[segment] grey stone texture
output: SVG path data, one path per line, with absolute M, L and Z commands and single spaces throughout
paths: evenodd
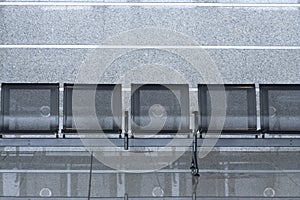
M 192 6 L 91 6 L 6 6 L 1 8 L 2 17 L 0 23 L 3 28 L 1 44 L 101 44 L 102 40 L 113 35 L 132 29 L 144 27 L 155 27 L 173 30 L 188 36 L 194 39 L 201 45 L 300 45 L 300 40 L 299 9 L 296 7 L 228 7 L 200 7 Z
M 300 76 L 300 50 L 211 50 L 206 51 L 216 65 L 220 73 L 224 83 L 300 83 L 299 74 Z M 82 63 L 89 60 L 90 56 L 95 50 L 79 49 L 0 49 L 1 61 L 1 82 L 53 82 L 70 83 L 75 82 Z M 132 52 L 117 59 L 111 66 L 106 66 L 110 68 L 106 73 L 104 79 L 99 79 L 102 77 L 97 77 L 98 82 L 115 83 L 120 83 L 120 77 L 126 73 L 131 73 L 132 67 L 140 67 L 140 71 L 148 64 L 156 64 L 166 66 L 180 70 L 187 75 L 185 79 L 194 85 L 205 82 L 192 68 L 188 68 L 188 63 L 178 55 L 171 55 L 160 50 L 137 50 L 137 52 Z M 169 76 L 165 76 L 161 81 L 167 83 L 177 82 Z M 138 62 L 136 66 L 131 65 Z M 148 76 L 144 71 L 143 75 Z M 176 66 L 176 62 L 181 64 Z M 90 82 L 87 77 L 86 82 Z

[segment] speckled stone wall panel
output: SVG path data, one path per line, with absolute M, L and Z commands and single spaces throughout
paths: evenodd
M 300 73 L 300 50 L 214 50 L 210 50 L 209 53 L 215 62 L 219 69 L 222 75 L 223 79 L 225 83 L 293 83 L 300 83 L 299 77 Z
M 5 24 L 5 29 L 0 32 L 4 32 L 4 38 L 1 44 L 79 44 L 94 43 L 103 39 L 103 28 L 104 26 L 103 7 L 79 6 L 8 6 L 4 7 L 1 7 L 3 16 L 0 20 L 1 24 Z
M 173 30 L 179 32 L 192 38 L 202 45 L 300 45 L 300 19 L 299 8 L 295 7 L 281 7 L 277 8 L 267 7 L 206 7 L 184 6 L 185 7 L 174 6 L 170 7 L 166 6 L 6 6 L 1 8 L 1 12 L 3 16 L 0 20 L 0 26 L 6 26 L 1 32 L 4 36 L 1 44 L 100 44 L 104 39 L 125 31 L 132 29 L 146 27 L 154 27 Z
M 3 48 L 0 52 L 6 55 L 4 59 L 2 60 L 2 64 L 5 70 L 1 76 L 1 82 L 73 82 L 77 72 L 78 66 L 84 61 L 87 50 L 79 49 L 81 50 L 74 49 L 70 50 L 62 49 L 11 49 L 3 50 Z
M 224 83 L 300 83 L 300 50 L 207 50 L 208 54 L 215 63 L 223 79 Z M 80 67 L 84 61 L 88 60 L 90 55 L 92 55 L 93 50 L 83 49 L 0 49 L 0 55 L 2 56 L 1 65 L 1 82 L 69 82 L 71 83 L 75 81 Z M 185 77 L 192 84 L 204 83 L 202 78 L 194 75 L 195 71 L 188 67 L 188 63 L 182 57 L 158 50 L 137 50 L 116 60 L 110 67 L 112 68 L 106 72 L 106 78 L 98 81 L 109 83 L 109 82 L 116 83 L 120 82 L 120 77 L 125 73 L 136 67 L 144 68 L 148 66 L 139 64 L 154 64 L 158 66 L 169 66 L 173 69 L 184 71 Z M 172 76 L 162 76 L 162 82 L 169 83 L 176 83 Z M 135 82 L 143 82 L 143 76 Z

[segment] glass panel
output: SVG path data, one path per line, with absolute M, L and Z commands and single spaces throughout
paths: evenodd
M 276 131 L 285 130 L 300 130 L 300 90 L 273 90 L 269 89 L 268 92 L 269 112 L 268 116 L 269 120 L 269 129 L 272 130 Z
M 248 116 L 247 95 L 247 90 L 226 90 L 226 105 L 227 103 L 226 116 L 224 125 L 224 129 L 248 129 Z M 209 94 L 209 92 L 207 96 L 208 120 L 208 124 L 210 123 L 211 117 L 211 109 L 212 111 L 211 104 L 211 98 Z M 214 93 L 218 91 L 213 91 Z M 217 119 L 218 121 L 218 116 Z
M 51 121 L 50 118 L 50 97 L 51 91 L 46 89 L 41 90 L 17 89 L 10 89 L 9 119 L 9 130 L 49 130 Z
M 169 90 L 155 90 L 149 91 L 145 90 L 141 90 L 140 93 L 140 107 L 139 111 L 140 115 L 139 116 L 140 126 L 147 126 L 151 121 L 150 115 L 151 115 L 152 113 L 154 117 L 162 118 L 163 116 L 163 109 L 164 108 L 166 112 L 168 117 L 164 126 L 164 129 L 178 129 L 180 124 L 180 120 L 179 116 L 181 115 L 180 106 L 179 102 L 175 95 Z M 152 106 L 153 110 L 154 111 L 150 114 L 149 112 L 149 108 L 150 110 Z M 180 95 L 180 92 L 176 91 L 177 95 Z M 158 105 L 164 106 L 162 108 Z
M 2 84 L 3 115 L 3 126 L 4 132 L 32 132 L 32 133 L 41 131 L 42 132 L 50 132 L 58 130 L 58 85 L 56 84 Z
M 136 125 L 132 128 L 148 131 L 146 130 L 165 131 L 169 130 L 174 131 L 188 128 L 187 117 L 188 109 L 186 106 L 188 103 L 188 96 L 184 94 L 188 94 L 188 87 L 185 85 L 176 86 L 175 88 L 171 86 L 153 85 L 143 85 L 136 90 L 133 94 L 132 105 L 132 110 L 133 120 Z
M 109 86 L 105 85 L 101 86 L 101 85 L 96 86 L 86 85 L 84 86 L 80 86 L 80 89 L 75 89 L 73 94 L 73 87 L 66 88 L 67 92 L 67 102 L 64 103 L 68 104 L 67 106 L 67 111 L 66 120 L 65 124 L 67 129 L 88 130 L 118 130 L 116 123 L 120 124 L 119 120 L 121 113 L 121 91 L 119 85 L 114 93 L 114 89 L 115 85 L 111 85 Z M 92 108 L 89 101 L 85 98 L 89 96 L 95 97 L 95 108 Z M 76 104 L 77 116 L 74 120 L 72 107 Z M 73 106 L 73 97 L 81 99 L 75 101 L 83 104 L 75 103 Z M 94 120 L 95 116 L 97 117 L 96 124 Z M 112 102 L 116 102 L 113 105 Z M 118 119 L 118 122 L 114 121 Z
M 202 128 L 207 129 L 211 121 L 212 113 L 213 108 L 218 113 L 222 113 L 223 108 L 218 105 L 213 105 L 217 107 L 212 108 L 211 95 L 218 97 L 223 98 L 225 92 L 226 100 L 226 111 L 225 120 L 223 128 L 224 132 L 225 130 L 231 131 L 256 130 L 256 104 L 255 85 L 224 85 L 225 91 L 222 91 L 222 88 L 220 88 L 220 85 L 210 85 L 209 88 L 205 85 L 199 85 L 199 92 L 200 94 L 199 99 L 199 103 L 202 122 L 201 120 Z M 217 124 L 220 120 L 221 122 L 222 116 L 214 116 L 216 122 L 213 124 Z

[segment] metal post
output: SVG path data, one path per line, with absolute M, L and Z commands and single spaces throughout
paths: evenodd
M 124 195 L 124 200 L 129 200 L 128 194 L 126 192 Z
M 192 179 L 192 193 L 193 191 L 192 196 L 192 200 L 196 200 L 197 198 L 197 188 L 199 180 L 199 177 L 197 176 L 193 176 Z
M 71 182 L 72 184 L 71 179 L 71 173 L 67 173 L 67 196 L 70 197 L 71 197 Z M 67 170 L 71 170 L 71 164 L 67 164 Z
M 91 152 L 91 157 L 90 166 L 89 177 L 88 192 L 88 200 L 92 199 L 91 198 L 91 193 L 92 181 L 92 177 L 93 163 L 93 152 Z
M 121 197 L 126 193 L 125 188 L 125 174 L 123 173 L 118 173 L 117 175 L 116 173 L 117 181 L 117 197 Z
M 128 111 L 125 111 L 125 126 L 124 141 L 124 149 L 127 150 L 128 150 L 128 145 L 129 147 L 128 141 L 129 143 L 128 130 L 128 120 L 129 122 L 128 115 Z
M 228 173 L 224 173 L 224 192 L 226 197 L 229 197 L 229 179 L 228 175 L 229 177 Z M 225 165 L 225 171 L 228 171 L 228 162 L 224 162 L 223 164 Z
M 198 129 L 198 111 L 194 111 L 193 113 L 194 123 L 193 133 L 197 133 Z
M 195 124 L 194 122 L 193 137 L 193 141 L 192 160 L 191 167 L 190 167 L 192 175 L 195 176 L 199 176 L 199 171 L 197 159 L 197 140 L 198 118 L 198 112 L 196 111 L 193 112 L 194 118 L 194 120 Z

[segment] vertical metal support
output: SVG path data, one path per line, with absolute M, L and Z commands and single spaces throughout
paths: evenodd
M 190 167 L 192 175 L 195 176 L 199 176 L 199 171 L 197 159 L 197 133 L 194 133 L 193 143 L 192 160 L 191 167 Z
M 90 167 L 89 178 L 88 193 L 88 200 L 92 199 L 91 198 L 91 194 L 92 190 L 91 192 L 92 187 L 91 189 L 92 185 L 92 177 L 93 163 L 93 152 L 91 152 L 91 156 Z
M 180 184 L 179 182 L 180 178 L 179 173 L 172 173 L 171 179 L 172 185 L 172 192 L 171 192 L 173 197 L 175 197 L 179 196 L 180 192 L 180 186 L 179 188 Z M 178 169 L 178 163 L 176 162 L 175 161 L 174 165 L 170 165 L 170 168 L 173 169 Z
M 58 115 L 57 113 L 58 121 L 58 132 L 59 134 L 63 134 L 63 138 L 65 138 L 64 127 L 64 104 L 65 106 L 64 98 L 65 96 L 64 91 L 64 87 L 63 83 L 59 83 L 58 94 Z
M 172 176 L 172 196 L 179 196 L 179 173 L 173 173 Z
M 128 130 L 128 124 L 129 120 L 128 117 L 129 119 L 128 115 L 128 111 L 125 111 L 125 126 L 124 141 L 124 149 L 127 150 L 128 150 L 128 145 L 129 147 L 128 141 L 129 143 Z
M 71 177 L 71 173 L 67 173 L 67 196 L 70 197 L 71 197 L 71 182 L 72 184 Z M 71 164 L 67 164 L 67 170 L 70 170 L 71 168 Z
M 263 135 L 267 129 L 268 131 L 269 129 L 269 104 L 268 93 L 268 89 L 262 86 L 258 89 L 260 89 L 260 110 L 261 128 Z
M 199 176 L 193 176 L 192 179 L 192 193 L 193 191 L 192 196 L 192 200 L 196 200 L 197 198 L 197 188 L 199 180 Z
M 122 131 L 123 130 L 119 129 L 119 136 L 120 140 L 122 137 Z
M 208 127 L 208 112 L 207 103 L 208 89 L 207 85 L 199 85 L 198 88 L 198 97 L 200 116 L 200 125 L 202 130 L 207 131 Z
M 128 194 L 126 192 L 124 195 L 124 200 L 129 200 Z
M 192 175 L 195 176 L 199 176 L 199 171 L 197 159 L 197 140 L 198 124 L 198 112 L 196 111 L 193 112 L 194 118 L 194 123 L 195 121 L 193 132 L 193 143 L 192 156 L 192 160 L 191 167 L 190 167 Z
M 198 124 L 199 120 L 198 115 L 198 111 L 193 111 L 194 124 L 193 133 L 197 133 L 198 129 Z
M 117 197 L 121 197 L 124 196 L 125 192 L 126 194 L 125 187 L 125 174 L 123 173 L 118 173 L 116 174 L 117 178 Z
M 229 174 L 228 173 L 224 173 L 224 189 L 225 197 L 229 197 L 229 176 L 228 178 Z M 225 165 L 225 171 L 228 171 L 228 162 L 224 162 L 223 164 Z
M 124 150 L 128 150 L 128 145 L 129 147 L 128 142 L 129 142 L 128 139 L 129 141 L 128 134 L 129 133 L 125 133 L 124 142 Z
M 125 133 L 128 133 L 128 120 L 129 122 L 128 115 L 128 111 L 125 111 L 125 124 L 124 122 L 125 126 Z
M 261 130 L 261 112 L 260 114 L 261 109 L 260 104 L 261 106 L 260 101 L 260 92 L 259 85 L 257 82 L 255 85 L 256 104 L 256 116 L 257 116 L 256 120 L 256 124 L 257 132 L 259 131 L 257 130 Z
M 192 196 L 192 200 L 196 200 L 196 193 L 194 192 Z

